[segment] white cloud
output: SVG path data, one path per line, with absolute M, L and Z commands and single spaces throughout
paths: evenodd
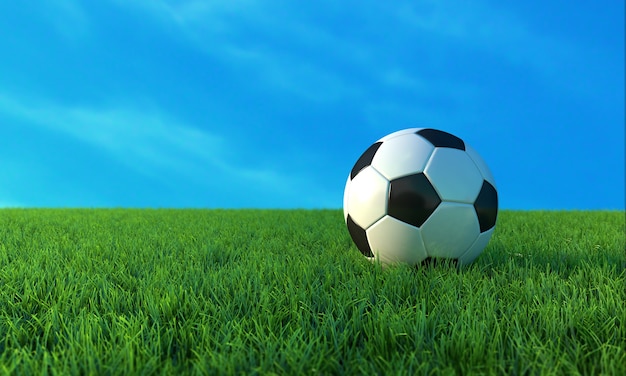
M 467 2 L 459 0 L 428 0 L 417 3 L 405 3 L 397 9 L 395 16 L 398 21 L 409 27 L 422 33 L 426 33 L 426 37 L 431 36 L 459 41 L 468 47 L 497 56 L 515 64 L 529 66 L 543 73 L 552 73 L 559 65 L 571 57 L 573 53 L 572 47 L 562 40 L 557 40 L 534 29 L 516 14 L 506 9 L 504 4 L 492 5 L 482 1 Z
M 40 12 L 52 26 L 56 32 L 63 36 L 66 40 L 77 41 L 84 38 L 90 34 L 90 23 L 87 14 L 79 2 L 75 0 L 55 0 L 51 1 L 42 2 L 38 8 Z
M 311 59 L 311 55 L 303 56 L 289 47 L 273 45 L 265 36 L 270 34 L 299 47 L 308 47 L 323 54 L 334 54 L 347 59 L 356 59 L 363 56 L 362 46 L 357 43 L 348 42 L 316 25 L 302 22 L 293 8 L 282 6 L 276 2 L 242 1 L 189 1 L 147 0 L 135 2 L 112 0 L 124 8 L 140 12 L 143 17 L 152 17 L 160 21 L 166 28 L 198 50 L 235 68 L 242 68 L 267 87 L 313 101 L 326 102 L 361 94 L 360 85 L 348 81 L 341 72 L 321 66 L 317 58 Z
M 266 8 L 271 3 L 261 4 L 254 0 L 216 1 L 194 0 L 139 0 L 135 1 L 117 0 L 110 0 L 123 8 L 139 12 L 144 16 L 153 17 L 168 25 L 177 27 L 176 32 L 183 32 L 186 37 L 194 39 L 201 35 L 206 37 L 207 33 L 218 34 L 226 34 L 230 31 L 239 27 L 239 23 L 233 24 L 229 22 L 228 17 L 233 16 L 240 17 L 260 9 Z
M 232 1 L 173 0 L 142 0 L 131 2 L 120 0 L 111 0 L 122 7 L 140 12 L 142 16 L 155 17 L 174 33 L 208 55 L 252 72 L 264 83 L 283 91 L 312 101 L 332 101 L 348 98 L 363 98 L 374 94 L 366 92 L 367 82 L 347 77 L 346 72 L 351 70 L 363 72 L 372 80 L 392 88 L 415 89 L 424 92 L 439 88 L 440 95 L 458 97 L 458 93 L 449 86 L 439 86 L 426 75 L 420 73 L 419 66 L 405 66 L 401 76 L 389 77 L 398 66 L 396 62 L 414 48 L 437 51 L 444 45 L 442 59 L 452 40 L 458 42 L 465 48 L 502 59 L 508 63 L 531 68 L 545 79 L 554 82 L 559 75 L 566 74 L 559 84 L 570 87 L 574 72 L 562 73 L 569 63 L 585 55 L 565 40 L 556 39 L 534 28 L 521 17 L 508 9 L 505 4 L 476 1 L 448 0 L 400 1 L 389 3 L 366 1 L 356 3 L 317 2 L 314 8 L 295 6 L 288 2 L 248 0 Z M 342 20 L 338 15 L 347 16 L 348 25 L 324 22 L 328 14 Z M 305 47 L 306 53 L 295 52 L 290 46 Z M 431 54 L 428 64 L 437 65 L 437 57 Z M 273 44 L 272 39 L 278 35 L 281 44 Z M 332 66 L 324 64 L 325 57 L 334 62 Z M 307 13 L 323 15 L 317 18 Z
M 71 107 L 35 101 L 17 101 L 0 92 L 0 113 L 15 118 L 33 126 L 61 133 L 106 151 L 109 155 L 139 173 L 158 179 L 170 179 L 175 176 L 209 186 L 216 183 L 206 177 L 219 175 L 231 181 L 234 186 L 242 186 L 286 194 L 293 194 L 297 187 L 306 183 L 307 178 L 300 176 L 286 176 L 282 172 L 255 165 L 253 160 L 246 166 L 237 165 L 231 159 L 240 152 L 235 144 L 218 135 L 178 122 L 154 109 L 148 110 L 123 107 L 101 109 L 80 107 Z
M 320 68 L 314 63 L 289 54 L 280 54 L 279 52 L 266 49 L 245 49 L 233 47 L 226 50 L 229 59 L 235 60 L 237 64 L 244 65 L 250 69 L 262 73 L 257 76 L 260 81 L 269 86 L 290 94 L 309 100 L 319 102 L 330 102 L 351 97 L 355 97 L 361 95 L 361 89 L 356 85 L 348 82 L 338 74 L 330 70 Z
M 424 17 L 409 6 L 385 6 L 375 2 L 365 2 L 349 15 L 357 20 L 358 32 L 343 32 L 343 26 L 319 22 L 300 7 L 274 1 L 253 1 L 144 0 L 135 2 L 112 0 L 124 8 L 140 12 L 141 16 L 157 18 L 169 30 L 200 51 L 231 66 L 251 72 L 263 85 L 310 101 L 331 102 L 346 99 L 359 99 L 377 97 L 377 93 L 368 92 L 368 81 L 384 85 L 390 88 L 414 91 L 418 94 L 423 94 L 466 99 L 475 90 L 467 87 L 458 92 L 459 85 L 443 84 L 419 72 L 419 66 L 402 67 L 398 62 L 407 51 L 407 35 L 425 39 L 422 32 L 415 33 L 415 27 L 437 29 L 441 33 L 451 36 L 462 33 L 470 26 L 474 26 L 473 14 L 457 11 L 452 21 L 446 19 L 445 9 L 435 3 L 427 6 L 432 9 Z M 314 10 L 319 13 L 339 14 L 349 5 L 339 6 L 331 2 L 322 2 Z M 351 71 L 360 72 L 361 78 L 350 78 Z M 457 20 L 462 26 L 454 26 Z M 274 43 L 277 37 L 281 43 Z M 334 64 L 326 64 L 327 59 Z

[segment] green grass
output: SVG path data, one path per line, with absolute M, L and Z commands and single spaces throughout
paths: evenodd
M 626 375 L 626 292 L 624 212 L 501 212 L 494 238 L 476 262 L 460 270 L 443 264 L 417 270 L 406 266 L 382 269 L 364 259 L 350 240 L 340 211 L 182 210 L 106 210 L 0 209 L 0 374 L 102 374 L 106 375 L 151 374 L 368 374 L 541 374 Z

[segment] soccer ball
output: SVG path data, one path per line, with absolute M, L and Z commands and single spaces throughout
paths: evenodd
M 424 128 L 411 128 L 390 134 L 382 138 L 369 147 L 356 162 L 349 175 L 345 187 L 343 204 L 344 218 L 352 239 L 362 254 L 372 261 L 379 260 L 383 265 L 399 263 L 418 265 L 429 259 L 452 259 L 462 265 L 470 263 L 478 257 L 489 241 L 495 229 L 498 207 L 498 197 L 494 178 L 484 161 L 475 150 L 458 137 L 439 130 Z

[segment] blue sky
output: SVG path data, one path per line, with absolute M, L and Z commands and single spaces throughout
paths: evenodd
M 407 127 L 432 127 L 456 134 L 479 151 L 492 170 L 498 186 L 501 209 L 624 209 L 624 81 L 624 2 L 612 0 L 588 1 L 484 1 L 438 0 L 381 2 L 372 0 L 303 2 L 272 0 L 103 0 L 99 1 L 43 0 L 25 3 L 2 1 L 0 12 L 0 206 L 55 207 L 171 207 L 340 208 L 346 176 L 361 153 L 379 137 Z

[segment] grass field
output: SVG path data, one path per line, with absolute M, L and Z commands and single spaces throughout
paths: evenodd
M 500 212 L 497 229 L 487 249 L 473 264 L 459 270 L 448 265 L 437 265 L 417 270 L 406 266 L 382 269 L 366 261 L 351 242 L 339 210 L 326 211 L 61 209 L 2 209 L 0 213 L 0 374 L 101 374 L 105 375 L 156 374 L 342 374 L 386 375 L 405 374 L 541 374 L 626 375 L 626 277 L 624 212 Z

